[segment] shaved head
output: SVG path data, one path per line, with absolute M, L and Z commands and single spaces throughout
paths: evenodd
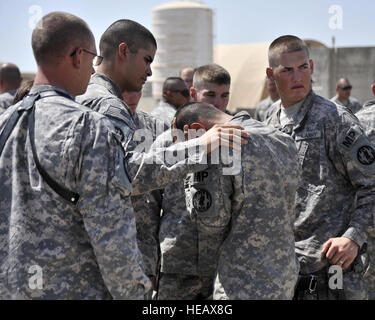
M 146 28 L 140 24 L 134 21 L 130 20 L 123 19 L 115 22 L 105 31 L 101 38 L 100 43 L 100 53 L 105 59 L 105 63 L 109 63 L 113 60 L 118 48 L 121 43 L 126 43 L 132 53 L 137 53 L 139 49 L 149 49 L 151 45 L 157 48 L 157 44 L 155 39 L 151 32 Z
M 185 83 L 183 79 L 179 77 L 170 77 L 166 79 L 163 85 L 163 94 L 166 94 L 168 91 L 181 90 L 181 88 L 185 88 Z
M 190 74 L 188 73 L 193 74 L 195 72 L 195 68 L 191 67 L 184 67 L 180 72 L 180 76 L 182 79 L 185 74 Z
M 337 83 L 336 86 L 338 88 L 342 86 L 344 87 L 345 86 L 350 85 L 350 82 L 348 78 L 340 78 Z
M 184 67 L 180 72 L 180 77 L 184 80 L 190 90 L 191 86 L 192 88 L 193 83 L 193 79 L 195 71 L 195 68 L 191 67 Z
M 307 46 L 304 41 L 299 38 L 295 36 L 290 35 L 286 35 L 280 37 L 273 41 L 269 48 L 269 64 L 271 68 L 275 68 L 275 67 L 279 66 L 279 61 L 280 55 L 287 53 L 292 53 L 304 50 L 309 60 L 310 55 L 309 50 Z
M 63 12 L 53 12 L 43 17 L 41 21 L 37 24 L 42 26 L 42 28 L 35 28 L 32 35 L 32 47 L 36 61 L 39 66 L 47 64 L 59 64 L 62 59 L 68 54 L 71 46 L 84 47 L 95 41 L 94 37 L 86 22 L 76 16 Z
M 348 78 L 342 78 L 338 80 L 336 87 L 336 92 L 339 100 L 345 103 L 350 99 L 352 88 L 352 86 Z
M 2 83 L 2 85 L 15 90 L 16 89 L 20 86 L 22 80 L 20 71 L 18 67 L 14 64 L 10 63 L 6 63 L 1 65 L 0 66 L 0 80 Z
M 192 102 L 194 103 L 189 103 L 182 107 L 178 110 L 175 116 L 177 129 L 183 130 L 185 125 L 191 126 L 194 123 L 198 122 L 205 123 L 213 125 L 218 118 L 224 113 L 212 105 L 207 103 L 199 102 Z

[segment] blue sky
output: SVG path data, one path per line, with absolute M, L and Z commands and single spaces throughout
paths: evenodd
M 375 36 L 372 31 L 374 27 L 375 1 L 371 0 L 317 0 L 313 1 L 299 0 L 269 0 L 265 1 L 241 0 L 204 0 L 203 3 L 214 9 L 215 15 L 214 31 L 216 44 L 226 44 L 260 42 L 268 42 L 283 34 L 294 34 L 301 37 L 318 40 L 330 46 L 332 36 L 336 36 L 336 45 L 341 47 L 362 46 L 375 46 Z M 23 72 L 35 72 L 36 68 L 30 44 L 32 29 L 29 25 L 37 15 L 39 11 L 32 11 L 33 6 L 40 8 L 43 15 L 53 11 L 66 11 L 81 17 L 89 24 L 98 42 L 101 35 L 112 22 L 122 18 L 132 19 L 151 29 L 151 10 L 161 4 L 171 2 L 170 0 L 63 0 L 0 0 L 0 61 L 5 62 L 11 61 L 17 64 Z M 339 6 L 342 10 L 342 29 L 338 23 L 336 11 L 330 15 L 329 10 L 332 6 Z M 334 24 L 338 29 L 331 29 L 330 22 Z

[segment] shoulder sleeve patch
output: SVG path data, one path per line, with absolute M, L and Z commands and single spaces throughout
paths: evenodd
M 357 157 L 359 162 L 364 165 L 370 165 L 374 163 L 375 161 L 375 151 L 373 147 L 368 145 L 367 145 L 360 147 L 357 153 Z
M 357 141 L 363 134 L 359 127 L 355 126 L 355 127 L 350 128 L 346 134 L 345 135 L 343 139 L 341 139 L 340 144 L 341 147 L 347 150 L 351 150 L 354 145 L 355 145 Z
M 371 143 L 368 138 L 363 132 L 360 127 L 356 125 L 350 128 L 344 136 L 344 137 L 339 140 L 339 146 L 342 153 L 348 157 L 357 166 L 363 171 L 368 174 L 375 173 L 375 148 Z

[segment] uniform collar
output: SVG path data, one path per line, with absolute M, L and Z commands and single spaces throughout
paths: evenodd
M 294 123 L 293 130 L 294 131 L 298 130 L 303 124 L 303 122 L 308 112 L 311 108 L 313 104 L 313 102 L 316 96 L 312 89 L 305 99 L 301 107 L 296 115 L 294 119 Z M 274 126 L 276 128 L 281 129 L 280 119 L 281 107 L 281 102 L 278 107 L 277 111 L 272 118 L 270 122 L 270 125 Z
M 49 85 L 36 85 L 38 86 L 34 86 L 31 88 L 29 93 L 30 95 L 40 93 L 51 91 L 54 91 L 59 93 L 62 95 L 74 100 L 70 93 L 69 93 L 64 89 L 55 86 Z
M 239 120 L 243 121 L 246 120 L 251 119 L 251 117 L 248 112 L 244 111 L 240 111 L 242 112 L 239 112 L 233 116 L 233 118 L 228 122 L 236 121 L 234 120 Z
M 102 74 L 95 73 L 91 78 L 90 83 L 91 84 L 96 84 L 104 87 L 113 95 L 114 95 L 120 99 L 123 100 L 122 94 L 118 86 L 108 77 Z

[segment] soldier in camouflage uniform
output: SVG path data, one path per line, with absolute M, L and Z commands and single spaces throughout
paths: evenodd
M 205 148 L 200 148 L 196 153 L 196 146 L 198 142 L 193 140 L 176 144 L 168 148 L 162 148 L 146 153 L 147 149 L 150 145 L 147 141 L 151 141 L 149 133 L 145 137 L 146 143 L 138 143 L 133 137 L 136 128 L 134 118 L 122 98 L 121 91 L 140 91 L 148 76 L 152 75 L 151 66 L 156 50 L 156 42 L 152 34 L 146 29 L 134 21 L 126 20 L 119 20 L 110 26 L 101 38 L 100 49 L 104 59 L 103 63 L 98 69 L 98 73 L 92 76 L 87 92 L 83 95 L 77 98 L 79 102 L 109 117 L 123 137 L 122 141 L 125 149 L 129 175 L 133 186 L 133 196 L 149 192 L 153 190 L 162 188 L 169 183 L 182 179 L 190 172 L 200 171 L 206 168 L 205 162 L 206 158 Z M 204 145 L 208 143 L 211 137 L 220 137 L 220 128 L 214 128 L 214 130 L 199 138 Z M 174 153 L 181 154 L 182 150 L 184 157 L 176 161 L 169 161 L 176 159 Z
M 220 139 L 222 128 L 217 127 L 198 139 L 174 145 L 167 149 L 146 153 L 145 149 L 152 145 L 151 133 L 145 137 L 146 143 L 140 144 L 132 138 L 136 129 L 133 116 L 123 100 L 122 92 L 126 90 L 131 91 L 140 91 L 148 77 L 152 75 L 151 66 L 156 50 L 156 41 L 150 31 L 134 21 L 128 20 L 119 20 L 114 23 L 105 31 L 100 42 L 100 49 L 104 59 L 96 74 L 92 76 L 87 90 L 85 94 L 77 97 L 77 102 L 105 115 L 112 121 L 122 138 L 123 147 L 126 151 L 125 162 L 129 178 L 132 182 L 133 196 L 161 188 L 167 184 L 182 178 L 188 173 L 203 170 L 206 166 L 206 152 L 203 147 L 196 152 L 197 144 L 208 145 L 211 139 Z M 176 159 L 174 153 L 181 154 L 181 151 L 186 156 L 170 164 L 169 159 Z M 230 140 L 231 136 L 224 136 L 225 140 Z
M 4 112 L 7 108 L 13 104 L 13 100 L 17 90 L 20 86 L 22 80 L 20 71 L 16 65 L 9 63 L 0 65 L 0 114 Z
M 158 189 L 152 192 L 136 196 L 131 198 L 136 218 L 137 236 L 138 245 L 142 255 L 145 265 L 145 272 L 152 281 L 154 290 L 156 291 L 156 282 L 159 258 L 159 235 L 160 213 L 161 209 L 160 204 L 162 195 Z M 162 132 L 166 131 L 168 127 L 164 122 L 140 110 L 137 110 L 138 103 L 142 95 L 142 91 L 136 92 L 132 92 L 124 91 L 122 95 L 126 104 L 129 108 L 134 118 L 135 125 L 137 130 L 133 138 L 141 143 L 143 137 L 152 134 L 152 141 L 155 141 L 158 135 Z M 150 151 L 147 148 L 145 152 Z
M 266 120 L 267 118 L 267 112 L 274 102 L 275 103 L 280 98 L 275 84 L 274 81 L 269 81 L 271 80 L 267 78 L 266 82 L 267 88 L 269 95 L 268 97 L 260 102 L 257 107 L 254 115 L 254 119 L 255 119 L 262 122 Z
M 0 182 L 2 187 L 0 213 L 0 295 L 2 299 L 142 299 L 151 287 L 150 281 L 144 273 L 142 260 L 136 241 L 136 227 L 130 196 L 131 190 L 124 171 L 121 138 L 110 121 L 103 116 L 74 102 L 74 96 L 84 93 L 93 70 L 93 58 L 97 66 L 101 58 L 96 56 L 95 40 L 93 35 L 84 21 L 69 14 L 58 12 L 43 17 L 43 28 L 34 29 L 32 44 L 38 67 L 34 86 L 22 102 L 8 109 L 0 118 L 1 145 L 0 152 Z M 25 108 L 15 126 L 8 127 L 17 111 Z
M 352 86 L 347 78 L 342 78 L 337 82 L 336 91 L 337 95 L 330 100 L 336 104 L 336 105 L 343 106 L 347 108 L 354 114 L 355 114 L 362 109 L 362 107 L 358 100 L 350 96 L 351 94 Z
M 158 300 L 196 300 L 207 299 L 212 296 L 213 277 L 211 272 L 208 277 L 206 272 L 198 267 L 198 260 L 200 249 L 202 245 L 198 238 L 196 221 L 195 217 L 191 216 L 187 210 L 185 196 L 184 181 L 182 180 L 167 185 L 164 189 L 160 191 L 162 196 L 159 200 L 159 207 L 162 212 L 162 217 L 160 221 L 160 226 L 159 235 L 161 255 L 160 278 L 158 288 Z M 152 147 L 156 149 L 165 148 L 173 145 L 173 131 L 168 130 L 157 138 Z M 176 132 L 175 138 L 182 138 Z
M 369 233 L 367 251 L 369 255 L 370 265 L 364 277 L 365 282 L 367 286 L 369 298 L 371 300 L 375 300 L 375 228 L 375 215 L 373 211 L 373 223 Z M 375 99 L 368 101 L 364 104 L 363 109 L 359 111 L 356 115 L 359 120 L 364 128 L 366 134 L 369 138 L 373 145 L 375 145 Z M 373 84 L 371 89 L 375 96 L 375 84 Z
M 185 104 L 189 102 L 190 96 L 190 92 L 184 80 L 178 77 L 171 77 L 166 79 L 163 85 L 163 99 L 158 105 L 150 114 L 167 123 L 170 127 L 175 114 L 178 109 Z
M 161 251 L 161 276 L 158 295 L 159 300 L 196 300 L 212 298 L 213 285 L 217 261 L 217 243 L 221 243 L 216 234 L 212 235 L 199 228 L 199 224 L 195 215 L 191 215 L 186 206 L 184 180 L 166 186 L 163 192 L 163 199 L 160 205 L 163 211 L 159 234 Z M 225 111 L 229 101 L 231 79 L 228 71 L 215 63 L 197 68 L 194 77 L 191 93 L 192 99 L 196 101 L 210 103 L 220 110 Z M 173 144 L 172 134 L 170 130 L 158 137 L 154 147 L 167 147 Z M 206 170 L 196 174 L 203 180 L 212 180 L 213 170 Z
M 199 240 L 198 270 L 210 274 L 216 274 L 213 298 L 219 300 L 292 299 L 298 276 L 298 262 L 295 255 L 293 230 L 294 216 L 294 203 L 296 191 L 299 181 L 299 168 L 296 148 L 292 138 L 251 118 L 248 113 L 242 112 L 232 117 L 205 103 L 195 103 L 182 108 L 176 115 L 177 129 L 186 125 L 195 130 L 208 130 L 214 123 L 240 123 L 250 135 L 249 144 L 243 147 L 239 155 L 233 154 L 231 166 L 212 165 L 205 171 L 189 175 L 185 181 L 186 201 L 190 217 L 196 221 L 197 233 Z
M 365 250 L 366 232 L 371 223 L 372 215 L 374 211 L 375 189 L 375 151 L 355 116 L 346 109 L 316 95 L 311 88 L 311 80 L 314 64 L 309 58 L 309 50 L 303 41 L 293 36 L 284 36 L 275 40 L 271 45 L 269 51 L 269 59 L 270 67 L 266 69 L 268 77 L 276 82 L 281 99 L 277 110 L 267 123 L 292 136 L 296 142 L 300 163 L 302 167 L 302 180 L 297 191 L 296 206 L 296 221 L 294 226 L 296 251 L 300 264 L 300 278 L 296 293 L 296 299 L 366 299 L 366 292 L 363 280 L 364 267 L 360 256 Z M 331 271 L 337 269 L 337 285 L 331 282 Z

